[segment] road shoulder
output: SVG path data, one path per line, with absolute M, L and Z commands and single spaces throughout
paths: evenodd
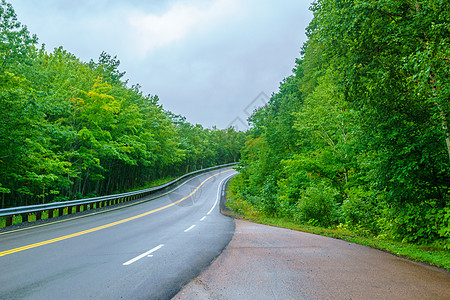
M 450 299 L 450 274 L 440 269 L 420 264 L 371 248 L 336 239 L 292 230 L 257 224 L 242 220 L 236 220 L 236 231 L 231 241 L 220 256 L 208 268 L 179 292 L 173 299 L 345 299 Z

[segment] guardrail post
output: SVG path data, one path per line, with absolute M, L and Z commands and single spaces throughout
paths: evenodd
M 23 213 L 21 214 L 20 214 L 22 218 L 22 221 L 20 222 L 28 222 L 28 213 Z
M 5 216 L 5 224 L 6 228 L 7 226 L 11 226 L 12 224 L 12 220 L 14 216 L 14 215 L 10 216 Z

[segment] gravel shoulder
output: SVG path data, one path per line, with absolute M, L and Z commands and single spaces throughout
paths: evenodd
M 340 240 L 302 232 L 253 223 L 236 219 L 236 231 L 231 241 L 220 256 L 199 276 L 183 288 L 173 299 L 380 299 L 450 299 L 450 273 L 444 270 L 413 262 L 382 251 Z

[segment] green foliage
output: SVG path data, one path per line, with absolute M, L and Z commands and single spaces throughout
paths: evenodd
M 297 207 L 298 211 L 296 220 L 308 223 L 315 226 L 319 226 L 328 227 L 337 223 L 339 219 L 339 202 L 337 201 L 338 191 L 324 184 L 319 184 L 319 185 L 307 187 L 302 196 L 297 203 Z
M 355 186 L 348 190 L 348 197 L 344 200 L 340 209 L 343 221 L 351 228 L 357 231 L 363 229 L 367 231 L 373 236 L 377 236 L 379 232 L 379 226 L 378 221 L 381 214 L 377 205 L 377 200 L 373 193 L 364 189 L 363 186 Z
M 441 237 L 446 237 L 448 230 L 448 217 L 446 221 L 444 214 L 444 210 L 438 208 L 435 201 L 428 201 L 413 205 L 408 203 L 404 207 L 395 209 L 392 216 L 392 222 L 390 225 L 390 231 L 385 230 L 391 234 L 394 239 L 402 240 L 408 242 L 412 242 L 429 243 L 437 240 Z
M 450 250 L 450 207 L 445 207 L 447 208 L 440 209 L 436 215 L 436 219 L 439 223 L 437 225 L 438 233 L 443 239 L 444 237 L 443 242 L 445 249 Z
M 89 196 L 96 196 L 132 189 L 161 178 L 178 176 L 183 173 L 214 165 L 238 161 L 246 134 L 230 128 L 224 130 L 206 129 L 199 125 L 188 124 L 182 117 L 176 118 L 159 105 L 157 96 L 143 95 L 139 85 L 128 87 L 128 82 L 122 80 L 125 73 L 118 70 L 121 61 L 103 51 L 97 61 L 83 62 L 61 47 L 48 54 L 44 47 L 37 49 L 35 45 L 37 41 L 17 19 L 12 6 L 2 0 L 0 7 L 0 129 L 0 208 L 67 200 Z
M 228 186 L 227 195 L 227 206 L 235 211 L 225 213 L 236 217 L 243 218 L 258 223 L 285 228 L 323 235 L 365 245 L 382 250 L 417 261 L 426 263 L 450 270 L 450 254 L 448 244 L 439 240 L 427 245 L 419 245 L 405 242 L 389 240 L 380 236 L 374 237 L 366 233 L 362 227 L 358 231 L 353 228 L 349 231 L 349 226 L 342 224 L 332 228 L 327 228 L 312 226 L 318 222 L 314 221 L 307 222 L 310 224 L 300 224 L 294 221 L 290 218 L 278 217 L 268 217 L 255 211 L 243 198 L 237 197 L 239 190 L 243 183 L 243 176 L 241 174 L 232 178 Z
M 0 76 L 13 67 L 20 68 L 24 64 L 28 64 L 30 60 L 30 57 L 33 53 L 33 48 L 37 41 L 37 37 L 29 34 L 27 27 L 22 25 L 18 22 L 17 17 L 11 4 L 7 3 L 5 0 L 1 0 L 0 5 Z
M 282 82 L 278 93 L 274 94 L 267 105 L 254 113 L 249 119 L 252 129 L 243 149 L 241 179 L 235 188 L 235 194 L 269 217 L 274 216 L 327 227 L 344 222 L 342 226 L 363 234 L 417 243 L 433 243 L 448 244 L 449 231 L 450 169 L 450 131 L 448 123 L 450 114 L 450 80 L 448 75 L 450 70 L 450 3 L 443 1 L 351 1 L 317 0 L 311 6 L 315 16 L 307 29 L 308 40 L 302 48 L 303 59 L 297 59 L 293 74 Z

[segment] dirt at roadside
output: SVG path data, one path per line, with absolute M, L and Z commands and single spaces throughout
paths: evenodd
M 312 234 L 253 223 L 236 219 L 236 230 L 232 240 L 220 256 L 198 277 L 182 289 L 173 299 L 329 299 L 450 299 L 450 273 L 440 269 L 412 262 L 378 250 L 344 241 Z

